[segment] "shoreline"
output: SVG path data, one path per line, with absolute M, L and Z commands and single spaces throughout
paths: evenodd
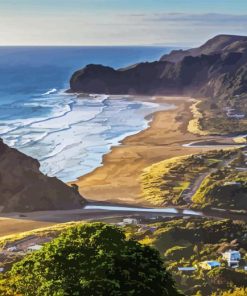
M 80 94 L 76 94 L 78 99 L 82 99 L 90 97 L 100 97 L 104 96 L 107 97 L 103 100 L 113 99 L 111 100 L 118 99 L 124 99 L 127 101 L 141 102 L 145 103 L 156 104 L 160 110 L 156 110 L 152 111 L 143 117 L 143 127 L 134 131 L 129 131 L 115 137 L 115 143 L 111 143 L 109 150 L 102 154 L 102 161 L 90 171 L 82 175 L 78 175 L 78 176 L 71 180 L 60 180 L 69 185 L 76 183 L 80 178 L 92 173 L 103 165 L 103 160 L 104 156 L 111 152 L 113 147 L 117 147 L 123 145 L 124 140 L 128 138 L 136 135 L 140 133 L 149 128 L 154 117 L 156 113 L 161 112 L 165 112 L 170 111 L 176 109 L 176 106 L 171 102 L 164 102 L 157 100 L 154 96 L 146 95 L 136 95 L 138 96 L 130 95 L 104 95 Z
M 195 147 L 191 146 L 187 147 L 182 145 L 195 141 L 216 140 L 220 142 L 224 139 L 220 136 L 206 136 L 196 135 L 188 132 L 187 128 L 189 122 L 192 118 L 191 106 L 194 102 L 194 99 L 190 97 L 181 97 L 175 96 L 171 97 L 165 96 L 156 96 L 148 100 L 148 102 L 173 104 L 176 108 L 154 112 L 150 114 L 151 118 L 147 128 L 133 135 L 124 138 L 118 146 L 112 146 L 110 152 L 104 155 L 102 159 L 102 165 L 90 173 L 80 177 L 73 182 L 69 182 L 69 184 L 78 184 L 80 192 L 82 196 L 93 201 L 100 201 L 114 203 L 121 203 L 146 206 L 153 205 L 145 200 L 140 196 L 140 187 L 139 178 L 144 168 L 155 163 L 175 156 L 179 156 L 196 153 L 202 153 L 216 148 L 212 147 Z M 147 97 L 137 97 L 137 99 L 147 101 Z
M 186 97 L 152 97 L 151 102 L 174 104 L 177 108 L 167 110 L 157 111 L 149 115 L 147 128 L 122 140 L 118 146 L 112 146 L 110 152 L 104 155 L 102 165 L 89 174 L 81 177 L 76 181 L 70 183 L 75 183 L 79 185 L 81 194 L 92 203 L 103 204 L 127 205 L 133 207 L 141 206 L 154 208 L 152 203 L 145 201 L 140 195 L 139 177 L 145 167 L 168 158 L 196 153 L 204 152 L 217 148 L 213 147 L 183 147 L 183 144 L 189 143 L 195 141 L 216 141 L 225 143 L 228 138 L 219 136 L 208 137 L 190 134 L 187 129 L 188 122 L 192 117 L 190 107 L 193 102 L 192 98 Z M 1 230 L 1 236 L 49 226 L 59 223 L 73 221 L 86 220 L 105 219 L 110 216 L 120 215 L 115 213 L 97 210 L 83 210 L 79 209 L 65 212 L 60 211 L 23 213 L 19 214 L 15 213 L 2 214 L 0 218 Z M 143 97 L 137 99 L 146 100 L 151 97 Z

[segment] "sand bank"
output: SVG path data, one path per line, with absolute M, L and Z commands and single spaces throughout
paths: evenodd
M 187 97 L 157 97 L 152 100 L 161 103 L 166 103 L 175 104 L 177 108 L 173 110 L 165 111 L 161 111 L 154 114 L 149 127 L 135 135 L 125 138 L 120 146 L 112 147 L 111 151 L 103 157 L 103 165 L 92 172 L 79 178 L 76 182 L 80 189 L 80 193 L 87 198 L 91 200 L 144 205 L 149 205 L 140 195 L 140 187 L 139 178 L 142 171 L 145 167 L 162 160 L 177 156 L 208 151 L 213 148 L 207 147 L 185 147 L 183 144 L 201 140 L 220 140 L 216 137 L 195 135 L 188 132 L 187 128 L 188 124 L 192 117 L 191 109 L 194 99 Z

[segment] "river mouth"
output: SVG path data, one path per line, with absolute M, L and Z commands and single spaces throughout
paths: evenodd
M 203 213 L 187 209 L 166 208 L 149 208 L 135 207 L 127 206 L 107 205 L 95 205 L 89 204 L 84 207 L 85 210 L 100 210 L 116 212 L 125 212 L 138 213 L 142 213 L 163 214 L 174 215 L 199 216 L 203 216 Z

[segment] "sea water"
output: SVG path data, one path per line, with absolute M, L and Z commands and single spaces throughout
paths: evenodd
M 90 63 L 103 64 L 117 68 L 124 67 L 130 64 L 142 61 L 150 61 L 158 59 L 162 54 L 169 52 L 171 48 L 155 47 L 0 47 L 0 137 L 9 145 L 39 160 L 41 165 L 41 171 L 50 176 L 55 176 L 64 181 L 71 181 L 82 175 L 90 172 L 101 164 L 103 155 L 109 151 L 113 145 L 117 145 L 124 138 L 146 128 L 148 124 L 147 115 L 159 110 L 173 108 L 171 105 L 161 105 L 151 102 L 144 102 L 134 98 L 130 100 L 128 96 L 119 96 L 114 98 L 103 95 L 91 95 L 80 98 L 75 94 L 68 94 L 64 91 L 69 88 L 69 79 L 74 71 Z

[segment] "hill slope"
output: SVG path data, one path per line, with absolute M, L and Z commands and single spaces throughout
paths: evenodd
M 211 39 L 201 46 L 197 48 L 194 48 L 186 50 L 175 50 L 170 53 L 165 55 L 161 57 L 160 61 L 167 61 L 176 63 L 177 62 L 182 61 L 184 57 L 189 56 L 193 56 L 208 55 L 215 54 L 223 52 L 229 52 L 234 51 L 239 52 L 243 51 L 241 45 L 245 45 L 243 44 L 247 42 L 247 37 L 245 36 L 223 35 L 218 35 Z
M 0 211 L 6 212 L 17 211 L 51 210 L 81 208 L 85 201 L 75 190 L 56 178 L 46 176 L 39 171 L 39 167 L 40 165 L 38 161 L 16 150 L 9 147 L 0 140 Z
M 118 94 L 141 94 L 152 95 L 156 94 L 173 95 L 186 95 L 216 97 L 225 97 L 233 95 L 238 95 L 247 91 L 247 37 L 226 35 L 219 35 L 210 40 L 199 48 L 192 49 L 185 51 L 174 51 L 169 54 L 162 57 L 160 61 L 149 63 L 142 63 L 123 69 L 116 70 L 112 68 L 99 65 L 89 65 L 73 74 L 70 81 L 70 91 L 75 92 L 97 93 Z

